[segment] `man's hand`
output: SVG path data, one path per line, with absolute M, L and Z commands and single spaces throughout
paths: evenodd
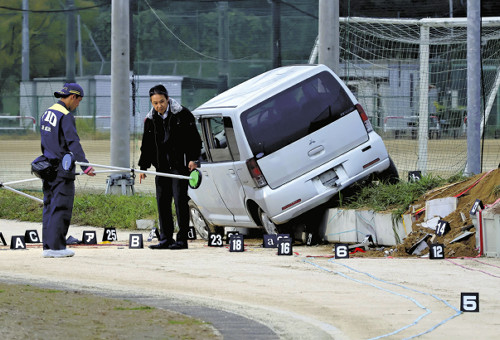
M 87 175 L 89 176 L 93 176 L 92 177 L 96 175 L 94 171 L 94 168 L 90 166 L 83 172 Z
M 190 161 L 188 165 L 189 170 L 192 171 L 197 168 L 197 163 L 193 161 Z
M 139 174 L 139 180 L 141 185 L 142 180 L 146 178 L 147 177 L 146 174 L 142 173 Z

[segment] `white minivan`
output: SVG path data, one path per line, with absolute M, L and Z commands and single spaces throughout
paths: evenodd
M 198 233 L 206 239 L 210 230 L 220 227 L 264 228 L 267 233 L 279 233 L 281 227 L 328 201 L 340 191 L 373 174 L 381 179 L 396 180 L 398 174 L 381 138 L 373 129 L 367 115 L 347 86 L 325 65 L 294 65 L 274 69 L 241 83 L 208 101 L 193 111 L 200 124 L 203 148 L 200 170 L 202 174 L 201 185 L 196 189 L 189 189 L 191 218 Z

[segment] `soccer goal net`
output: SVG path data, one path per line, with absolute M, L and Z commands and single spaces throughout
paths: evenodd
M 387 147 L 402 176 L 414 170 L 446 176 L 460 173 L 464 170 L 467 159 L 467 20 L 463 18 L 413 20 L 409 19 L 351 18 L 340 19 L 340 75 L 353 91 L 369 116 L 374 127 L 383 137 Z M 482 122 L 481 127 L 484 137 L 482 148 L 482 170 L 496 168 L 500 160 L 500 100 L 498 94 L 500 82 L 500 18 L 482 18 L 481 29 L 481 108 Z

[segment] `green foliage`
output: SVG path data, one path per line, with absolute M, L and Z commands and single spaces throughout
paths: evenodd
M 72 224 L 83 225 L 87 225 L 99 227 L 113 227 L 121 229 L 136 229 L 136 220 L 141 219 L 151 219 L 156 220 L 157 216 L 157 209 L 155 197 L 151 195 L 118 196 L 112 195 L 84 194 L 77 194 L 75 197 L 72 220 Z M 42 205 L 35 201 L 17 194 L 4 190 L 0 190 L 0 218 L 5 219 L 10 219 L 33 222 L 42 222 Z M 40 198 L 44 195 L 39 192 L 29 192 L 29 194 Z
M 460 182 L 465 180 L 469 177 L 466 176 L 462 173 L 457 173 L 457 174 L 450 176 L 446 181 L 447 183 L 451 183 Z
M 105 140 L 109 140 L 110 136 L 109 131 L 98 131 L 95 126 L 95 120 L 91 119 L 76 119 L 76 127 L 80 138 L 91 139 L 95 140 L 98 139 Z
M 157 219 L 157 209 L 155 195 L 120 196 L 96 194 L 77 194 L 75 197 L 72 224 L 102 227 L 113 227 L 121 229 L 135 229 L 137 219 Z M 445 179 L 436 176 L 428 175 L 415 182 L 400 182 L 396 184 L 379 184 L 373 183 L 355 188 L 354 192 L 341 198 L 341 206 L 348 209 L 356 209 L 365 208 L 377 211 L 383 211 L 392 210 L 394 218 L 398 218 L 407 211 L 408 207 L 428 191 L 445 184 L 462 180 L 464 176 L 458 175 Z M 42 206 L 37 202 L 6 190 L 0 190 L 0 218 L 36 222 L 42 222 Z M 29 194 L 40 198 L 44 196 L 39 192 L 29 192 Z M 496 196 L 500 196 L 500 185 L 493 190 Z
M 344 202 L 346 208 L 354 209 L 367 208 L 377 211 L 382 211 L 393 210 L 393 215 L 399 217 L 408 209 L 409 205 L 416 201 L 429 190 L 447 183 L 444 178 L 429 175 L 422 177 L 419 181 L 411 182 L 401 182 L 392 185 L 384 184 L 382 185 L 373 183 L 369 185 L 359 188 L 355 195 L 348 196 Z
M 35 201 L 15 193 L 5 190 L 0 190 L 0 218 L 5 219 L 9 219 L 33 222 L 42 222 L 42 205 Z M 39 192 L 29 192 L 30 195 L 40 198 L 44 196 Z
M 75 198 L 72 223 L 83 225 L 87 225 L 103 227 L 113 227 L 125 229 L 135 229 L 137 219 L 156 219 L 156 202 L 154 196 L 150 195 L 146 196 L 125 196 L 86 194 L 76 196 Z
M 29 1 L 29 32 L 30 78 L 64 76 L 66 69 L 66 13 L 56 11 L 63 9 L 64 3 L 59 0 L 45 0 L 43 1 Z M 0 61 L 0 91 L 3 96 L 10 95 L 17 95 L 19 91 L 19 82 L 21 78 L 22 62 L 22 31 L 23 13 L 21 9 L 21 0 L 1 0 L 3 6 L 20 10 L 0 9 Z M 97 9 L 89 9 L 75 13 L 75 23 L 77 14 L 81 15 L 81 21 L 89 25 L 94 26 Z M 75 0 L 75 7 L 86 7 L 94 5 L 94 1 L 84 0 Z M 0 112 L 4 111 L 3 106 L 8 105 L 0 97 Z M 54 11 L 49 14 L 45 11 Z M 15 114 L 18 112 L 9 112 Z

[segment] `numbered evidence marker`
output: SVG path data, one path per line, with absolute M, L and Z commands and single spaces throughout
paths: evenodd
M 435 234 L 438 236 L 442 236 L 444 235 L 451 230 L 449 222 L 443 220 L 439 220 L 436 226 Z
M 229 238 L 230 253 L 231 252 L 244 252 L 244 236 L 238 233 L 236 234 L 232 234 Z
M 187 233 L 188 237 L 188 240 L 196 240 L 197 238 L 196 231 L 194 227 L 193 226 L 189 226 L 188 235 Z
M 292 241 L 291 237 L 278 237 L 277 245 L 278 251 L 278 255 L 288 255 L 288 256 L 293 254 L 292 247 Z
M 141 234 L 130 234 L 129 239 L 129 249 L 142 249 L 143 247 L 143 235 Z
M 25 237 L 23 236 L 12 236 L 11 238 L 11 242 L 10 249 L 26 249 Z
M 230 242 L 230 240 L 233 235 L 237 235 L 240 233 L 237 231 L 228 231 L 226 234 L 226 244 L 229 244 Z
M 222 247 L 223 245 L 223 235 L 218 233 L 214 233 L 210 232 L 208 236 L 208 246 L 211 247 Z
M 117 239 L 117 237 L 116 228 L 112 227 L 110 228 L 105 228 L 102 241 L 116 241 Z
M 41 243 L 37 230 L 26 230 L 25 233 L 25 242 L 28 243 Z
M 97 244 L 96 231 L 83 231 L 82 240 L 84 245 L 85 244 Z
M 275 234 L 265 234 L 267 235 L 263 235 L 263 247 L 266 248 L 277 248 L 277 235 Z
M 442 244 L 432 244 L 430 247 L 429 254 L 429 258 L 432 259 L 444 259 L 444 245 Z
M 306 235 L 306 246 L 311 246 L 318 245 L 320 242 L 320 238 L 317 232 L 308 232 Z
M 477 212 L 484 209 L 484 206 L 481 200 L 480 199 L 476 199 L 475 202 L 472 207 L 469 213 L 471 215 L 476 215 Z
M 5 247 L 7 244 L 3 235 L 1 231 L 0 234 L 0 240 Z
M 335 258 L 336 259 L 350 258 L 349 257 L 349 248 L 347 244 L 335 244 L 334 252 Z
M 463 312 L 479 312 L 479 293 L 467 292 L 462 292 L 461 295 L 460 310 Z
M 408 173 L 408 182 L 415 182 L 420 180 L 422 176 L 421 171 L 411 171 L 409 172 Z
M 153 227 L 150 232 L 148 237 L 147 241 L 150 242 L 156 237 L 158 239 L 160 239 L 160 235 L 158 229 L 155 227 Z

